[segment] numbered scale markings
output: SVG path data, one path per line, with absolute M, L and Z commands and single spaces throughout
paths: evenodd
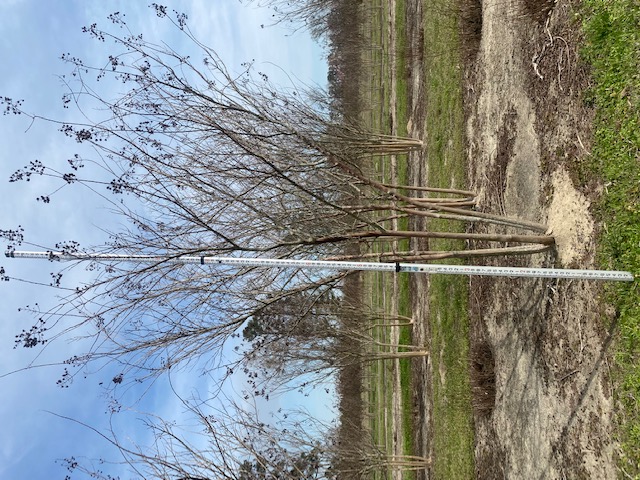
M 47 252 L 9 251 L 5 256 L 13 258 L 26 258 L 45 259 L 55 261 L 115 261 L 145 263 L 184 264 L 213 264 L 233 266 L 295 268 L 376 271 L 465 275 L 501 276 L 510 277 L 573 279 L 617 281 L 634 281 L 634 276 L 631 272 L 620 271 L 539 268 L 476 266 L 426 264 L 361 262 L 281 259 L 207 256 L 185 256 L 175 257 L 155 255 L 140 255 L 108 254 Z

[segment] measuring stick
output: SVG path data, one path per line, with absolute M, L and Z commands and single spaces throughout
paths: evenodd
M 501 276 L 505 277 L 575 279 L 619 281 L 634 281 L 634 276 L 631 272 L 578 269 L 534 268 L 429 264 L 406 263 L 387 263 L 344 261 L 305 260 L 285 259 L 206 256 L 181 256 L 177 257 L 139 254 L 135 255 L 118 254 L 79 253 L 67 254 L 60 252 L 8 251 L 5 256 L 12 258 L 24 258 L 45 259 L 55 261 L 112 261 L 157 264 L 179 264 L 226 265 L 230 266 L 294 268 L 397 272 L 466 275 Z

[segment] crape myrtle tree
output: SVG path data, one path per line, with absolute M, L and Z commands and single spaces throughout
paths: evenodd
M 120 461 L 112 459 L 101 459 L 86 461 L 72 456 L 60 462 L 68 471 L 68 479 L 76 478 L 76 474 L 91 478 L 113 479 L 113 465 L 137 478 L 170 480 L 266 480 L 270 479 L 297 480 L 329 479 L 336 478 L 332 473 L 322 432 L 315 429 L 317 422 L 306 415 L 293 412 L 281 412 L 281 418 L 269 418 L 265 422 L 254 405 L 240 406 L 231 399 L 225 399 L 223 406 L 212 407 L 199 401 L 192 403 L 183 401 L 186 411 L 192 415 L 191 426 L 185 427 L 152 415 L 144 416 L 144 427 L 152 441 L 148 444 L 134 444 L 120 437 L 115 430 L 100 432 L 89 426 L 88 427 L 116 447 L 120 455 Z
M 429 459 L 410 455 L 390 455 L 365 438 L 353 444 L 345 445 L 335 438 L 335 423 L 328 424 L 310 416 L 308 412 L 280 410 L 266 418 L 258 413 L 255 403 L 242 406 L 230 399 L 225 399 L 225 406 L 214 407 L 202 402 L 184 402 L 185 409 L 193 416 L 192 426 L 186 428 L 154 416 L 146 416 L 145 427 L 151 434 L 152 441 L 150 445 L 133 444 L 119 436 L 116 431 L 100 432 L 88 426 L 118 449 L 121 462 L 105 459 L 87 462 L 72 456 L 61 463 L 69 472 L 68 479 L 75 478 L 76 473 L 99 479 L 111 479 L 107 466 L 114 463 L 138 478 L 174 480 L 262 480 L 364 479 L 376 475 L 386 478 L 390 471 L 414 471 L 427 469 L 430 464 Z
M 334 379 L 336 374 L 346 368 L 375 361 L 427 356 L 429 352 L 423 347 L 404 344 L 400 350 L 397 344 L 389 343 L 376 337 L 374 330 L 395 325 L 399 322 L 407 323 L 408 318 L 384 313 L 364 304 L 356 297 L 346 297 L 324 287 L 313 290 L 308 289 L 282 296 L 253 316 L 243 329 L 243 337 L 248 343 L 244 351 L 244 363 L 254 394 L 259 395 L 265 391 L 265 383 L 278 390 L 320 385 Z
M 78 112 L 75 122 L 46 118 L 27 111 L 21 100 L 1 97 L 5 112 L 56 125 L 62 134 L 96 153 L 90 158 L 83 154 L 70 155 L 66 172 L 36 160 L 14 173 L 9 181 L 28 181 L 37 176 L 56 176 L 65 188 L 83 188 L 100 196 L 128 221 L 128 228 L 113 233 L 111 241 L 98 249 L 102 252 L 161 254 L 171 257 L 186 255 L 266 255 L 278 258 L 360 258 L 393 260 L 431 258 L 434 252 L 415 251 L 387 256 L 373 252 L 373 244 L 406 238 L 458 238 L 521 244 L 510 249 L 546 248 L 554 242 L 540 225 L 474 211 L 472 192 L 445 191 L 385 184 L 370 171 L 366 161 L 373 156 L 421 149 L 421 140 L 379 134 L 329 111 L 329 98 L 317 89 L 278 88 L 248 63 L 240 74 L 228 70 L 214 50 L 201 43 L 189 30 L 186 16 L 153 3 L 152 10 L 163 21 L 170 22 L 191 46 L 189 56 L 130 31 L 121 13 L 110 15 L 111 30 L 102 30 L 95 23 L 82 29 L 92 40 L 112 45 L 112 54 L 96 66 L 68 53 L 61 56 L 73 69 L 63 80 L 69 88 L 62 98 L 63 106 Z M 82 325 L 93 327 L 94 347 L 84 356 L 71 358 L 68 363 L 80 365 L 97 358 L 121 361 L 126 368 L 151 376 L 206 355 L 212 366 L 221 364 L 220 349 L 254 315 L 290 292 L 338 287 L 346 274 L 311 274 L 301 270 L 175 266 L 162 261 L 152 265 L 92 264 L 96 279 L 84 285 L 66 287 L 60 272 L 53 273 L 52 286 L 64 292 L 59 306 L 44 313 L 31 306 L 38 323 L 17 336 L 16 344 L 31 348 Z M 492 222 L 539 232 L 525 235 L 504 234 L 489 235 L 395 230 L 393 218 L 415 216 L 441 217 L 461 221 Z M 76 241 L 48 245 L 49 250 L 72 254 L 83 250 Z M 11 250 L 24 241 L 22 230 L 2 230 Z M 101 85 L 115 85 L 121 94 L 113 99 L 100 93 Z M 44 194 L 37 199 L 45 204 L 55 200 L 54 194 Z M 466 252 L 435 252 L 439 256 L 460 256 Z
M 343 251 L 324 236 L 346 228 L 342 218 L 347 216 L 335 202 L 345 188 L 339 172 L 318 173 L 321 155 L 310 155 L 314 142 L 331 144 L 322 129 L 323 113 L 306 110 L 293 91 L 288 99 L 271 88 L 265 78 L 255 83 L 246 71 L 237 78 L 229 73 L 213 51 L 199 44 L 186 29 L 185 17 L 179 14 L 172 21 L 200 50 L 199 68 L 167 47 L 150 44 L 134 34 L 119 38 L 98 30 L 96 24 L 84 29 L 96 41 L 112 41 L 121 52 L 110 57 L 106 68 L 91 69 L 76 57 L 62 56 L 75 67 L 69 81 L 69 91 L 63 98 L 64 105 L 82 107 L 86 101 L 99 103 L 108 118 L 86 124 L 60 124 L 60 130 L 80 143 L 94 146 L 99 156 L 90 160 L 75 154 L 69 161 L 69 172 L 59 172 L 36 160 L 10 177 L 12 181 L 29 180 L 36 175 L 57 176 L 67 185 L 86 187 L 100 195 L 134 196 L 144 207 L 129 210 L 126 203 L 105 197 L 119 213 L 130 219 L 130 229 L 116 233 L 103 251 L 161 253 L 173 256 L 188 254 L 267 254 L 279 258 L 314 257 Z M 313 275 L 294 270 L 176 268 L 161 262 L 153 266 L 92 265 L 99 273 L 94 283 L 68 289 L 60 307 L 44 313 L 31 306 L 39 323 L 17 336 L 17 343 L 31 348 L 51 339 L 50 327 L 65 316 L 65 331 L 89 322 L 96 328 L 99 349 L 69 361 L 80 364 L 99 356 L 119 360 L 151 375 L 203 354 L 215 358 L 221 346 L 253 313 L 288 290 L 338 285 L 344 274 Z M 94 74 L 103 84 L 109 75 L 131 89 L 112 103 L 88 88 L 86 78 Z M 376 144 L 399 141 L 348 127 L 340 133 L 338 124 L 332 129 L 343 149 L 370 140 Z M 23 233 L 19 229 L 2 231 L 11 248 L 23 242 Z M 48 246 L 52 250 L 74 253 L 80 248 L 75 241 Z M 21 102 L 5 98 L 6 113 L 21 114 Z M 127 31 L 121 15 L 112 15 L 111 22 Z M 305 137 L 308 145 L 287 145 L 289 139 Z M 167 18 L 165 8 L 154 5 L 157 16 Z M 49 204 L 52 195 L 42 195 L 38 200 Z M 62 288 L 61 277 L 56 273 L 54 286 Z M 333 213 L 323 219 L 323 207 Z

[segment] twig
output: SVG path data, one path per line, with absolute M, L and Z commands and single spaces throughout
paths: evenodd
M 574 375 L 579 372 L 579 370 L 575 370 L 573 371 L 568 373 L 561 378 L 560 377 L 559 382 L 561 382 L 565 380 L 569 377 L 573 375 Z

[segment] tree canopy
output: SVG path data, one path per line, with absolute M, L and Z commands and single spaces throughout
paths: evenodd
M 61 103 L 76 112 L 76 121 L 59 120 L 28 112 L 22 100 L 1 97 L 6 112 L 55 125 L 62 134 L 94 150 L 95 156 L 70 155 L 67 171 L 59 171 L 38 160 L 15 172 L 9 181 L 28 181 L 37 176 L 58 177 L 63 188 L 82 188 L 102 197 L 128 223 L 125 229 L 111 233 L 111 241 L 100 251 L 167 255 L 266 255 L 277 258 L 355 258 L 398 261 L 538 251 L 553 245 L 553 237 L 539 234 L 545 226 L 475 211 L 473 192 L 386 184 L 369 165 L 371 156 L 408 152 L 422 147 L 421 140 L 374 133 L 361 123 L 332 112 L 327 93 L 293 84 L 279 88 L 249 63 L 241 73 L 230 72 L 215 51 L 198 40 L 189 29 L 186 16 L 153 3 L 152 8 L 159 20 L 170 23 L 193 47 L 189 56 L 132 32 L 120 12 L 110 15 L 111 28 L 101 29 L 95 22 L 82 30 L 94 41 L 112 45 L 108 59 L 87 61 L 67 53 L 61 57 L 73 70 L 63 78 L 67 88 Z M 178 267 L 159 260 L 155 265 L 95 264 L 96 280 L 83 286 L 67 286 L 61 272 L 53 273 L 53 285 L 64 293 L 60 306 L 44 313 L 34 309 L 38 324 L 18 336 L 15 344 L 32 348 L 61 333 L 88 326 L 95 341 L 92 350 L 67 362 L 80 366 L 97 358 L 120 361 L 128 372 L 150 377 L 207 356 L 208 365 L 233 365 L 234 361 L 222 358 L 222 347 L 249 322 L 257 322 L 283 302 L 339 287 L 347 273 L 310 273 L 300 269 L 206 268 L 194 265 Z M 488 222 L 539 232 L 535 234 L 484 234 L 397 230 L 395 219 L 437 216 L 455 221 Z M 508 247 L 442 252 L 423 250 L 380 252 L 373 245 L 403 239 L 445 238 L 517 243 Z M 70 254 L 84 251 L 77 241 L 52 244 L 49 249 Z M 19 229 L 1 231 L 12 250 L 25 239 Z M 100 92 L 103 84 L 119 85 L 120 94 L 112 99 Z M 41 195 L 40 202 L 51 203 L 53 195 Z

